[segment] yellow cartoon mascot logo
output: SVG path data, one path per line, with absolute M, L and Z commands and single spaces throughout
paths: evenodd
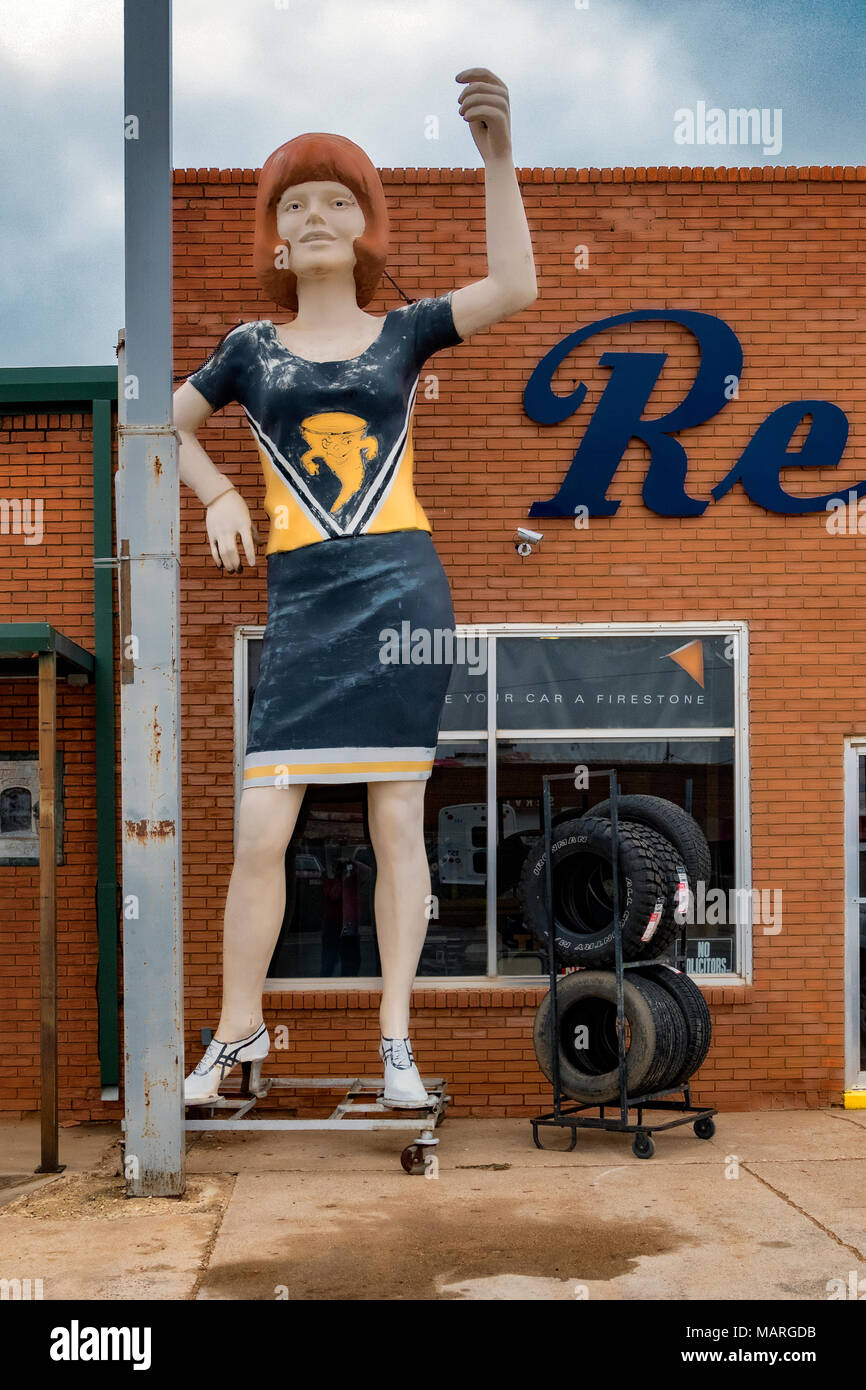
M 359 417 L 346 413 L 333 412 L 314 415 L 301 421 L 300 428 L 309 449 L 301 456 L 301 462 L 310 475 L 318 474 L 320 461 L 324 461 L 341 483 L 341 488 L 330 509 L 333 514 L 358 491 L 363 482 L 365 463 L 378 457 L 378 442 L 375 436 L 365 434 L 369 424 Z

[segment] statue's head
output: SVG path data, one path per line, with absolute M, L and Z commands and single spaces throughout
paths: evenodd
M 308 132 L 289 141 L 270 154 L 261 171 L 257 193 L 253 258 L 256 276 L 269 299 L 290 310 L 297 311 L 297 274 L 321 275 L 352 267 L 358 304 L 362 307 L 370 301 L 380 280 L 387 258 L 389 226 L 385 199 L 378 171 L 361 148 L 343 136 Z M 317 228 L 328 235 L 315 238 L 309 234 Z

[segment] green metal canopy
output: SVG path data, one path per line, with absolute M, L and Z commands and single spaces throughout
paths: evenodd
M 54 651 L 56 659 L 57 677 L 61 678 L 74 674 L 83 674 L 91 681 L 95 672 L 95 656 L 72 641 L 47 622 L 0 623 L 0 675 L 38 675 L 38 653 Z
M 117 399 L 117 366 L 97 366 L 0 368 L 0 406 L 5 414 L 14 406 L 29 407 L 51 405 L 88 405 L 96 399 Z

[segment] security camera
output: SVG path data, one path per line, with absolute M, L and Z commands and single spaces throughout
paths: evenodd
M 544 534 L 524 527 L 518 527 L 515 543 L 515 548 L 518 554 L 525 556 L 529 555 L 535 545 L 540 545 Z

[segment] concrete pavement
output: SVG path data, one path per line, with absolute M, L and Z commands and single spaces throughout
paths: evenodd
M 866 1294 L 866 1112 L 833 1110 L 721 1113 L 714 1138 L 702 1142 L 686 1127 L 656 1136 L 655 1158 L 635 1159 L 627 1135 L 583 1132 L 573 1153 L 565 1152 L 565 1135 L 549 1133 L 543 1153 L 533 1148 L 528 1120 L 447 1119 L 439 1129 L 438 1177 L 406 1176 L 399 1163 L 402 1138 L 386 1133 L 196 1134 L 189 1140 L 187 1193 L 181 1200 L 125 1198 L 116 1128 L 91 1124 L 60 1131 L 65 1174 L 31 1182 L 38 1155 L 37 1121 L 0 1124 L 1 1171 L 14 1179 L 0 1190 L 0 1278 L 42 1278 L 45 1299 L 246 1299 L 543 1300 L 714 1299 L 827 1300 L 830 1291 L 862 1278 Z

